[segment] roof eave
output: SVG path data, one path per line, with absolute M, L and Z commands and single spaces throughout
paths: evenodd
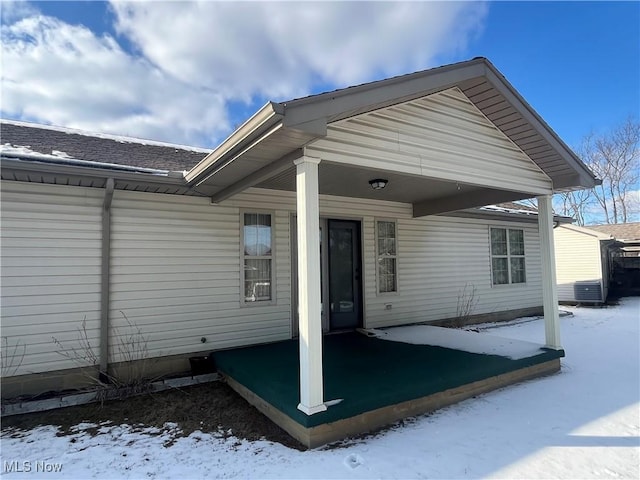
M 286 109 L 285 126 L 290 127 L 310 122 L 322 117 L 329 123 L 349 117 L 354 110 L 359 114 L 364 113 L 363 108 L 373 110 L 380 108 L 379 102 L 372 98 L 376 91 L 380 92 L 380 101 L 390 105 L 407 101 L 444 90 L 465 80 L 483 75 L 485 58 L 476 58 L 471 60 L 377 81 L 293 100 L 283 104 Z
M 589 236 L 596 238 L 597 240 L 601 240 L 605 241 L 610 240 L 615 240 L 615 238 L 611 235 L 600 232 L 593 230 L 588 227 L 583 227 L 576 225 L 568 224 L 563 226 L 570 230 Z
M 399 102 L 412 98 L 434 93 L 472 78 L 483 77 L 497 89 L 505 98 L 562 157 L 576 174 L 554 180 L 554 189 L 560 191 L 569 188 L 592 188 L 601 183 L 586 166 L 487 58 L 478 57 L 471 60 L 387 79 L 285 102 L 286 116 L 283 121 L 286 127 L 295 127 L 322 118 L 328 123 L 348 117 L 352 112 L 363 113 L 362 109 L 367 107 L 367 102 L 374 105 L 378 102 L 371 100 L 372 92 L 379 91 Z
M 593 188 L 601 183 L 577 156 L 519 93 L 488 59 L 484 58 L 484 63 L 486 67 L 485 78 L 519 111 L 527 121 L 532 124 L 541 136 L 560 153 L 566 162 L 569 163 L 575 172 L 579 181 L 579 185 L 573 185 L 574 187 L 579 186 L 585 188 Z M 518 108 L 518 104 L 522 106 L 522 109 Z M 558 189 L 564 188 L 561 184 Z
M 110 178 L 142 184 L 170 185 L 184 188 L 188 187 L 183 177 L 175 172 L 164 171 L 160 173 L 145 172 L 134 168 L 114 168 L 106 167 L 102 164 L 89 165 L 93 162 L 84 162 L 84 164 L 75 164 L 47 161 L 43 159 L 19 158 L 14 155 L 10 156 L 0 155 L 1 171 L 18 171 L 42 174 L 70 176 L 85 178 L 105 179 Z
M 226 161 L 231 159 L 248 144 L 258 138 L 270 128 L 274 126 L 281 121 L 284 115 L 284 108 L 281 104 L 273 102 L 268 102 L 251 117 L 238 128 L 214 150 L 190 170 L 185 175 L 185 180 L 190 184 L 198 183 L 210 175 L 211 171 L 223 165 Z

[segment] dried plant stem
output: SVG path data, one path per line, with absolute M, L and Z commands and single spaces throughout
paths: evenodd
M 454 320 L 454 326 L 461 327 L 467 324 L 479 300 L 476 294 L 476 287 L 473 285 L 465 284 L 462 290 L 459 292 L 457 301 L 456 316 Z
M 0 356 L 1 365 L 0 370 L 2 377 L 7 377 L 15 375 L 15 374 L 23 363 L 26 352 L 26 345 L 19 340 L 12 346 L 9 343 L 9 337 L 2 337 L 2 346 Z

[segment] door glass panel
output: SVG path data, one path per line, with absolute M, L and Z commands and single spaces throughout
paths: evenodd
M 330 294 L 331 312 L 338 313 L 348 313 L 354 311 L 353 258 L 353 229 L 331 228 L 329 230 L 330 254 L 329 262 L 330 280 Z

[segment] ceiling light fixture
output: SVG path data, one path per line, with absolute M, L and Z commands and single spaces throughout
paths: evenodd
M 388 180 L 384 179 L 374 179 L 369 181 L 370 186 L 375 190 L 380 190 L 385 188 L 388 182 Z

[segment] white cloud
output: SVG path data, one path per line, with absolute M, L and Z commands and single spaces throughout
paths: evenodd
M 315 83 L 345 86 L 385 76 L 404 73 L 428 67 L 438 55 L 458 53 L 464 49 L 470 36 L 476 34 L 486 13 L 487 5 L 480 3 L 446 2 L 279 2 L 212 2 L 151 4 L 142 2 L 111 2 L 117 17 L 117 29 L 129 37 L 146 56 L 157 65 L 181 79 L 217 89 L 228 97 L 246 99 L 256 94 L 281 99 L 307 94 Z
M 452 58 L 464 51 L 468 40 L 480 31 L 487 8 L 483 3 L 389 3 L 335 2 L 321 3 L 115 2 L 111 4 L 116 20 L 115 30 L 136 49 L 135 55 L 123 49 L 112 36 L 99 36 L 84 26 L 70 25 L 58 19 L 41 15 L 27 4 L 3 14 L 2 37 L 2 114 L 7 116 L 78 128 L 213 147 L 230 127 L 229 102 L 263 103 L 266 99 L 283 100 L 308 94 L 320 86 L 330 89 L 430 67 L 439 58 Z
M 27 16 L 36 14 L 39 12 L 32 5 L 25 1 L 21 0 L 1 0 L 0 16 L 2 24 L 9 23 Z
M 86 27 L 69 25 L 54 18 L 34 14 L 2 28 L 2 111 L 3 115 L 63 126 L 191 144 L 215 145 L 218 136 L 229 128 L 224 101 L 220 94 L 187 84 L 154 66 L 146 59 L 128 55 L 111 36 L 98 37 Z

